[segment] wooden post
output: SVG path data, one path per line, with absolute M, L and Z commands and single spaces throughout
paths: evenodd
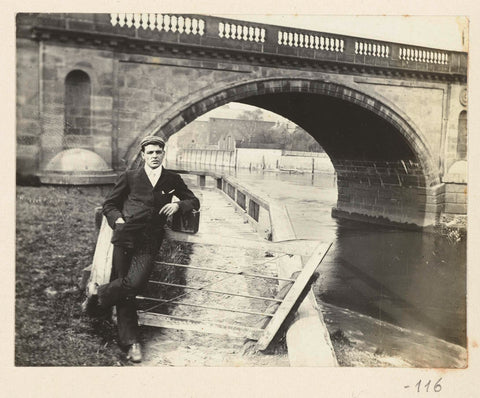
M 325 322 L 319 309 L 312 291 L 310 290 L 305 299 L 299 307 L 294 319 L 286 333 L 286 339 L 288 350 L 289 361 L 291 366 L 320 366 L 329 367 L 338 366 L 335 354 Z M 296 255 L 291 257 L 282 257 L 277 264 L 279 277 L 290 277 L 295 271 L 302 269 L 302 262 L 300 256 Z
M 101 285 L 109 282 L 110 278 L 112 265 L 113 247 L 111 243 L 111 239 L 113 231 L 108 224 L 106 218 L 103 217 L 94 254 L 90 277 L 90 281 L 97 283 Z
M 204 175 L 198 175 L 197 178 L 197 183 L 200 188 L 204 188 L 206 184 L 206 176 Z

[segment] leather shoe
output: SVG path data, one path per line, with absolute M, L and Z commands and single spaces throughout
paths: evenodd
M 127 355 L 127 359 L 131 360 L 133 362 L 138 363 L 142 361 L 142 356 L 141 347 L 139 343 L 135 343 L 131 345 Z

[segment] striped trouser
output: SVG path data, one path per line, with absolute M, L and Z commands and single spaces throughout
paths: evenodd
M 162 240 L 163 234 L 159 230 L 151 231 L 152 230 L 143 232 L 141 238 L 133 249 L 120 246 L 114 245 L 113 255 L 112 274 L 110 283 L 99 286 L 98 292 L 99 304 L 102 308 L 107 309 L 116 304 L 117 316 L 117 325 L 119 337 L 119 343 L 126 346 L 138 342 L 138 319 L 136 309 L 135 297 L 145 286 L 152 271 L 155 258 L 157 256 Z

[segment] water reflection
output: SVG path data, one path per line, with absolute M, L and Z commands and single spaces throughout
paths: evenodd
M 337 193 L 334 175 L 328 174 L 310 174 L 224 169 L 218 170 L 233 175 L 241 182 L 247 183 L 256 190 L 286 204 L 297 238 L 333 241 L 334 245 L 319 269 L 321 275 L 315 287 L 315 294 L 325 302 L 355 311 L 407 328 L 424 332 L 457 344 L 466 345 L 466 241 L 454 243 L 444 236 L 423 232 L 392 229 L 357 222 L 332 219 L 331 208 L 336 205 Z
M 363 313 L 406 328 L 422 331 L 457 344 L 466 345 L 465 314 L 465 299 L 466 283 L 465 279 L 466 247 L 465 243 L 454 243 L 441 236 L 413 231 L 402 231 L 368 227 L 357 223 L 339 222 L 334 248 L 322 264 L 321 278 L 315 289 L 317 294 L 323 301 Z

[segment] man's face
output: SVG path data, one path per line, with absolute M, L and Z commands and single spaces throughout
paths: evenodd
M 153 169 L 158 168 L 162 163 L 165 154 L 164 149 L 157 145 L 150 144 L 145 147 L 142 153 L 142 157 L 148 166 Z

